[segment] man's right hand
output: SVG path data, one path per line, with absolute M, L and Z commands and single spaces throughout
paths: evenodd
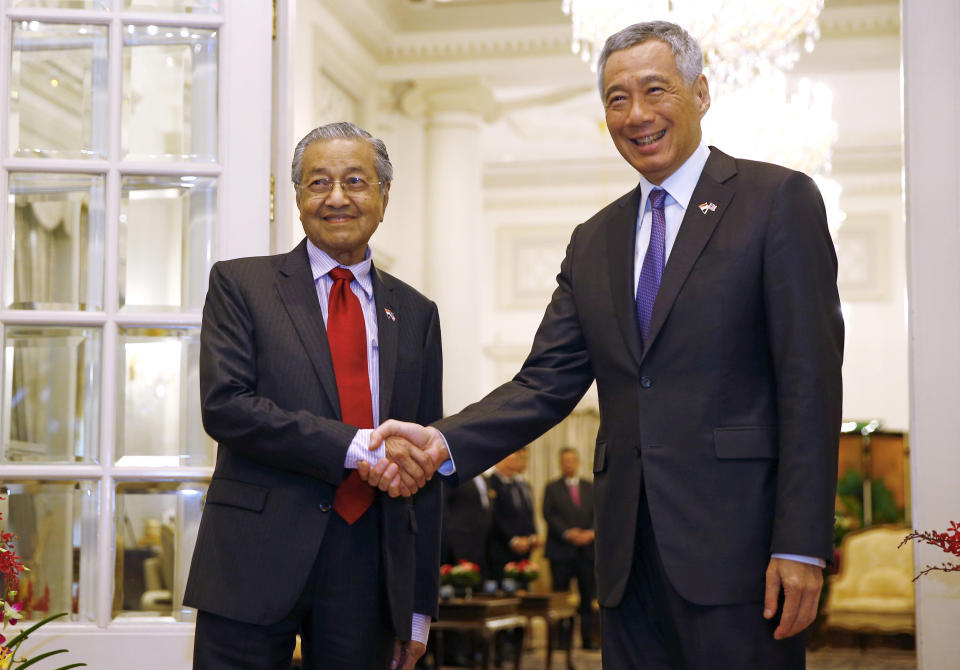
M 446 444 L 439 431 L 432 427 L 424 427 L 414 423 L 388 420 L 373 431 L 370 437 L 370 449 L 375 451 L 386 439 L 386 456 L 371 468 L 358 469 L 359 474 L 368 484 L 388 493 L 392 497 L 411 495 L 421 488 L 433 475 L 438 467 L 450 457 Z

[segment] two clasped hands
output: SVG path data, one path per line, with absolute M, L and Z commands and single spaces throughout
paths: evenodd
M 358 463 L 357 470 L 361 478 L 372 486 L 386 492 L 392 497 L 413 495 L 429 481 L 440 466 L 450 458 L 446 442 L 438 430 L 432 427 L 394 420 L 387 420 L 370 434 L 370 450 L 374 451 L 383 443 L 385 447 L 385 456 L 372 466 L 365 462 Z
M 385 456 L 372 466 L 365 462 L 358 463 L 357 470 L 363 480 L 393 497 L 413 495 L 429 481 L 441 465 L 451 457 L 446 441 L 437 428 L 389 419 L 371 433 L 369 447 L 371 451 L 377 450 L 382 442 L 385 446 Z M 782 588 L 784 598 L 782 614 L 774 635 L 777 640 L 791 637 L 806 628 L 815 618 L 819 593 L 822 585 L 822 574 L 819 566 L 773 557 L 767 569 L 764 599 L 764 618 L 772 619 L 778 609 L 778 599 Z

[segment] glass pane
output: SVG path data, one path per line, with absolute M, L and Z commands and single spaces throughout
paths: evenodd
M 125 0 L 125 8 L 141 11 L 156 11 L 176 13 L 215 13 L 219 11 L 220 5 L 219 0 Z
M 196 483 L 158 482 L 154 483 L 132 482 L 118 484 L 116 499 L 116 572 L 113 611 L 115 617 L 150 616 L 172 616 L 177 620 L 188 621 L 193 619 L 195 610 L 182 606 L 183 594 L 199 524 L 206 484 Z
M 216 198 L 216 179 L 203 177 L 127 176 L 122 179 L 122 195 L 120 219 L 119 305 L 126 310 L 154 310 L 201 311 L 211 262 Z
M 90 621 L 94 619 L 96 537 L 99 502 L 97 483 L 88 481 L 52 482 L 29 481 L 13 483 L 7 482 L 0 488 L 1 527 L 15 534 L 14 547 L 29 572 L 21 573 L 17 599 L 22 602 L 28 619 L 41 619 L 50 614 L 69 612 L 73 621 Z
M 101 310 L 103 303 L 104 251 L 104 179 L 103 175 L 23 173 L 11 173 L 9 181 L 8 221 L 13 221 L 12 238 L 8 243 L 4 303 L 13 309 L 62 309 Z
M 66 9 L 77 9 L 108 10 L 110 7 L 110 0 L 13 0 L 12 7 L 36 7 Z
M 3 424 L 7 429 L 1 462 L 96 462 L 99 414 L 101 331 L 95 328 L 75 328 L 16 326 L 5 327 Z
M 17 21 L 12 23 L 12 47 L 9 139 L 11 152 L 17 156 L 41 156 L 61 158 L 104 158 L 107 151 L 107 89 L 108 75 L 107 52 L 107 26 L 45 23 L 37 21 Z
M 118 371 L 120 395 L 123 399 L 123 409 L 118 418 L 117 447 L 118 465 L 170 467 L 180 465 L 199 466 L 214 465 L 216 444 L 205 433 L 201 422 L 199 387 L 199 328 L 120 328 L 119 339 L 123 359 Z
M 121 140 L 123 153 L 127 158 L 141 160 L 158 159 L 214 162 L 217 156 L 217 31 L 207 29 L 127 25 L 124 30 L 123 69 L 123 98 Z

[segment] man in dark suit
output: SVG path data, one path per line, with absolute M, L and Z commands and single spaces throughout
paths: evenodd
M 805 667 L 803 631 L 815 617 L 824 563 L 832 559 L 832 532 L 841 405 L 843 326 L 836 284 L 836 259 L 820 194 L 810 177 L 779 166 L 734 158 L 702 144 L 700 122 L 711 102 L 699 45 L 678 25 L 658 21 L 633 25 L 608 38 L 597 68 L 607 127 L 619 152 L 640 173 L 639 185 L 574 230 L 554 291 L 525 364 L 516 377 L 477 403 L 427 428 L 391 421 L 373 433 L 372 447 L 385 435 L 402 435 L 425 450 L 396 442 L 386 450 L 391 459 L 415 458 L 427 468 L 468 478 L 509 451 L 530 442 L 568 414 L 596 378 L 601 418 L 594 458 L 596 554 L 604 665 L 609 668 L 780 670 Z M 399 464 L 384 459 L 371 470 L 369 481 L 396 493 Z
M 523 478 L 528 459 L 527 448 L 525 447 L 508 456 L 497 464 L 488 480 L 493 510 L 493 521 L 488 540 L 488 550 L 489 570 L 491 577 L 499 581 L 503 578 L 504 566 L 509 562 L 528 559 L 533 549 L 541 544 L 536 532 L 532 493 L 529 485 Z
M 442 560 L 447 563 L 455 564 L 462 560 L 467 560 L 479 566 L 482 578 L 486 578 L 489 574 L 486 553 L 487 542 L 493 520 L 492 509 L 487 482 L 481 474 L 455 487 L 445 487 L 442 532 Z
M 364 484 L 354 472 L 359 458 L 369 458 L 369 434 L 382 417 L 431 422 L 441 417 L 441 351 L 437 306 L 403 282 L 375 268 L 367 242 L 384 216 L 393 171 L 383 142 L 350 123 L 335 123 L 312 130 L 296 147 L 291 171 L 306 239 L 288 254 L 217 262 L 212 268 L 201 333 L 200 376 L 204 427 L 219 443 L 216 467 L 208 490 L 184 600 L 198 610 L 193 667 L 202 669 L 289 668 L 297 633 L 302 637 L 303 668 L 387 668 L 392 660 L 409 670 L 423 652 L 431 618 L 437 615 L 441 487 L 430 482 L 413 497 L 391 498 Z
M 586 649 L 594 648 L 593 635 L 593 603 L 596 593 L 594 550 L 594 511 L 592 482 L 578 477 L 580 462 L 578 451 L 570 446 L 560 450 L 559 459 L 562 476 L 546 485 L 543 498 L 542 512 L 548 529 L 545 547 L 545 555 L 550 564 L 553 591 L 569 591 L 571 580 L 576 577 L 580 599 L 579 610 L 581 625 L 582 646 Z

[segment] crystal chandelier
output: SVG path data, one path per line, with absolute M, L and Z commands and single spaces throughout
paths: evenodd
M 727 153 L 738 157 L 777 163 L 806 173 L 814 179 L 824 199 L 830 228 L 834 233 L 847 216 L 839 206 L 840 184 L 830 177 L 832 148 L 837 138 L 837 124 L 832 117 L 833 92 L 825 85 L 802 78 L 791 92 L 784 72 L 773 70 L 756 77 L 749 83 L 712 98 L 710 109 L 702 121 L 705 143 L 716 145 Z
M 633 23 L 658 19 L 671 21 L 685 27 L 699 42 L 703 51 L 707 77 L 715 87 L 734 87 L 745 84 L 755 76 L 774 69 L 789 70 L 800 56 L 801 43 L 809 52 L 820 35 L 817 20 L 823 6 L 823 0 L 563 0 L 563 12 L 571 16 L 573 27 L 572 49 L 595 71 L 597 59 L 607 37 Z

